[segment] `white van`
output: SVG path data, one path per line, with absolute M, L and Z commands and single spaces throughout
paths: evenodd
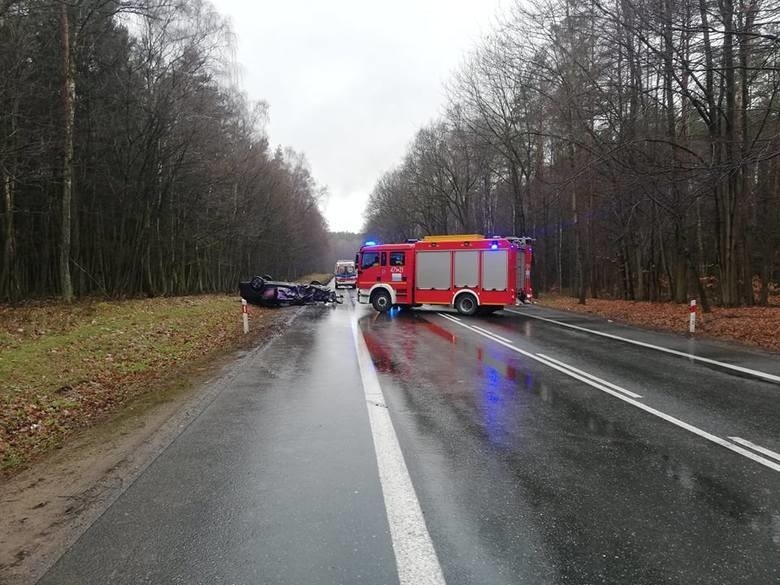
M 347 287 L 356 288 L 357 280 L 357 275 L 354 261 L 350 260 L 338 260 L 334 268 L 335 288 L 346 286 Z

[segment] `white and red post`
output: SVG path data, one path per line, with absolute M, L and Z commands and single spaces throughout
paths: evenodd
M 245 335 L 249 332 L 248 311 L 248 306 L 246 300 L 242 298 L 241 300 L 242 306 L 243 331 Z
M 696 311 L 697 302 L 694 298 L 690 301 L 689 316 L 689 332 L 694 335 L 695 331 Z

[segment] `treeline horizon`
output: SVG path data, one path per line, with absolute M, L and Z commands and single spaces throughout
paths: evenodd
M 612 1 L 531 0 L 516 3 L 446 84 L 449 100 L 445 114 L 419 130 L 400 163 L 379 179 L 370 197 L 365 232 L 388 241 L 428 234 L 470 232 L 535 237 L 535 284 L 541 291 L 561 291 L 585 301 L 586 296 L 683 302 L 692 297 L 726 306 L 767 304 L 780 267 L 780 7 L 778 0 L 616 0 Z
M 265 131 L 267 104 L 250 102 L 234 82 L 230 27 L 208 2 L 155 0 L 9 0 L 0 7 L 0 302 L 40 297 L 168 295 L 237 290 L 238 279 L 266 273 L 287 279 L 327 267 L 327 225 L 318 206 L 326 192 L 313 178 L 304 155 L 289 148 L 271 148 Z

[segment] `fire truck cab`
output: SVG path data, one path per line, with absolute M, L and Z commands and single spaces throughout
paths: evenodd
M 476 234 L 461 235 L 428 236 L 420 240 L 394 244 L 378 244 L 368 243 L 361 248 L 357 256 L 358 287 L 358 302 L 371 304 L 378 312 L 384 312 L 395 306 L 419 306 L 424 304 L 453 306 L 462 314 L 488 313 L 532 298 L 530 273 L 532 251 L 530 238 L 504 237 L 487 238 Z

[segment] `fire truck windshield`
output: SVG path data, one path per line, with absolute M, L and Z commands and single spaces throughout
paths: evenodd
M 361 269 L 366 269 L 379 264 L 379 252 L 363 252 L 361 264 Z

